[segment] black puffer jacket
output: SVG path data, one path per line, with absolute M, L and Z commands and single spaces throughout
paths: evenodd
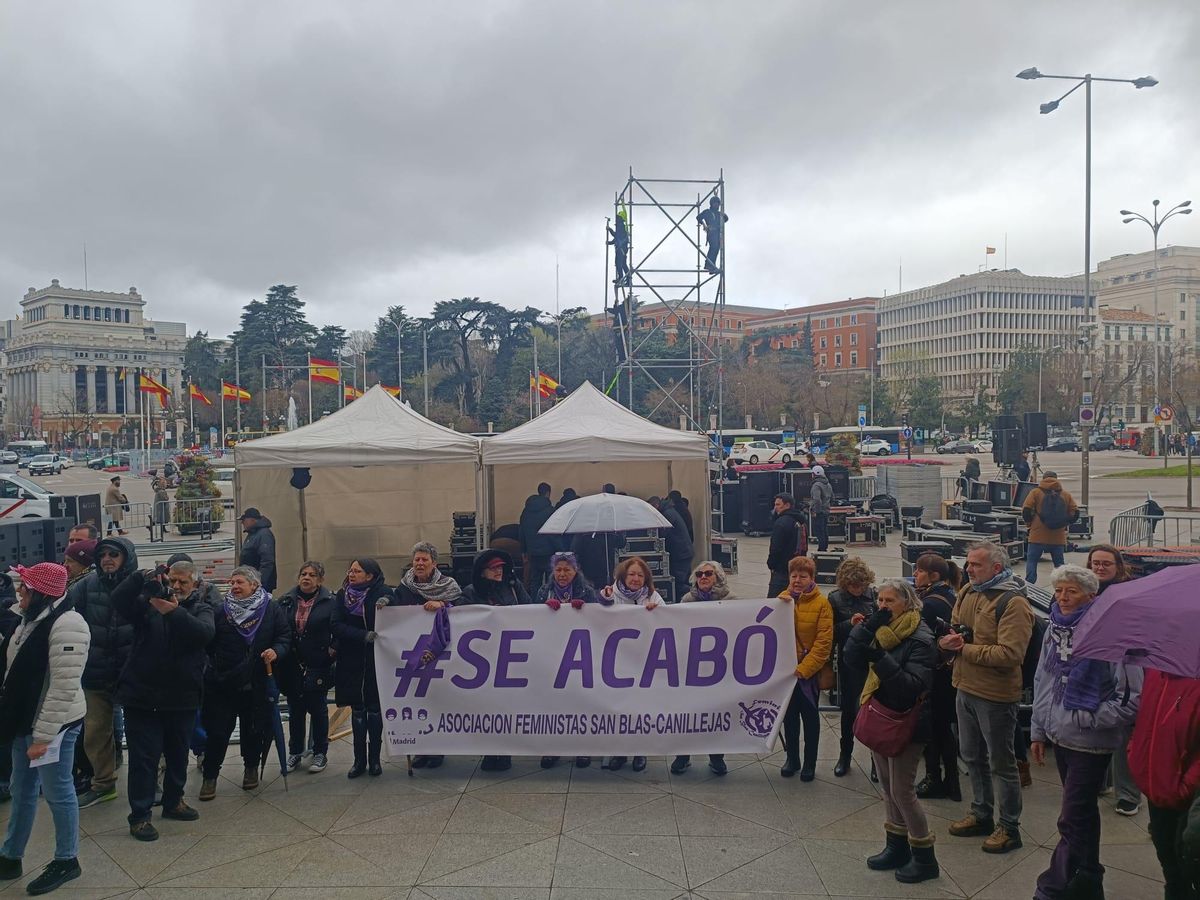
M 134 629 L 115 608 L 111 599 L 112 591 L 137 570 L 137 556 L 132 542 L 122 537 L 101 539 L 96 546 L 97 563 L 101 550 L 107 547 L 119 549 L 124 555 L 124 562 L 114 574 L 106 574 L 99 568 L 71 586 L 67 595 L 74 609 L 81 614 L 89 626 L 91 637 L 89 653 L 82 680 L 85 690 L 113 691 L 133 645 Z
M 240 564 L 253 567 L 260 572 L 262 588 L 273 593 L 277 585 L 275 539 L 271 528 L 272 522 L 264 516 L 258 519 L 246 533 L 246 537 L 241 546 L 240 557 Z
M 278 659 L 273 668 L 282 664 L 290 651 L 291 631 L 284 612 L 276 602 L 268 601 L 264 607 L 263 620 L 249 646 L 228 615 L 223 605 L 214 615 L 215 635 L 208 648 L 209 663 L 206 679 L 207 688 L 231 692 L 249 690 L 266 681 L 265 665 L 260 654 L 268 648 L 274 649 Z
M 123 618 L 132 624 L 134 636 L 131 652 L 120 676 L 116 693 L 116 701 L 127 707 L 145 710 L 196 710 L 201 704 L 207 647 L 215 632 L 213 608 L 195 591 L 172 612 L 162 615 L 150 605 L 149 599 L 152 582 L 148 583 L 144 573 L 135 572 L 113 590 L 111 599 Z
M 381 599 L 390 604 L 395 602 L 393 593 L 380 577 L 370 588 L 364 602 L 362 615 L 354 615 L 346 608 L 344 590 L 339 590 L 335 596 L 331 619 L 337 657 L 335 676 L 335 697 L 337 705 L 362 708 L 364 701 L 364 688 L 368 681 L 371 686 L 375 685 L 374 670 L 373 645 L 367 641 L 367 634 L 374 632 L 377 604 Z M 368 680 L 367 671 L 372 673 Z
M 790 561 L 797 553 L 800 534 L 799 529 L 803 527 L 804 519 L 802 511 L 793 508 L 788 508 L 779 514 L 773 522 L 767 559 L 767 567 L 772 572 L 787 572 Z
M 659 512 L 673 525 L 669 530 L 665 530 L 662 536 L 665 540 L 666 548 L 673 566 L 680 566 L 685 561 L 690 561 L 694 555 L 694 546 L 685 523 L 678 510 L 669 501 L 663 501 Z
M 285 694 L 292 696 L 303 689 L 304 673 L 309 671 L 314 678 L 324 676 L 326 685 L 334 662 L 330 651 L 333 644 L 332 619 L 334 607 L 336 602 L 331 592 L 325 587 L 319 588 L 303 631 L 298 630 L 296 616 L 300 599 L 297 586 L 279 598 L 279 605 L 286 617 L 292 636 L 292 649 L 281 668 L 279 685 Z
M 923 620 L 915 632 L 891 650 L 886 651 L 873 664 L 881 684 L 873 696 L 888 709 L 900 712 L 908 711 L 932 689 L 934 671 L 939 659 L 933 635 Z M 871 619 L 852 628 L 843 655 L 846 663 L 865 677 L 871 661 L 867 655 L 875 640 Z M 927 743 L 931 735 L 929 703 L 922 702 L 913 743 Z
M 834 617 L 834 635 L 835 643 L 841 653 L 854 626 L 850 623 L 854 614 L 861 614 L 868 619 L 877 609 L 877 593 L 874 587 L 869 586 L 864 594 L 856 596 L 840 588 L 829 593 L 828 599 L 832 608 Z
M 538 534 L 539 530 L 554 511 L 554 507 L 549 498 L 538 494 L 528 496 L 519 520 L 520 541 L 522 552 L 530 556 L 547 557 L 553 554 L 558 548 L 556 536 Z
M 503 551 L 494 549 L 487 549 L 478 554 L 473 564 L 472 581 L 464 590 L 459 605 L 476 604 L 480 605 L 507 606 L 528 604 L 532 602 L 523 585 L 513 574 L 513 565 L 511 557 Z M 504 564 L 503 576 L 499 582 L 486 579 L 483 574 L 485 568 L 496 559 L 501 559 Z

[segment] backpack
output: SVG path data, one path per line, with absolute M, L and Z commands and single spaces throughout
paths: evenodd
M 1056 530 L 1066 527 L 1071 521 L 1067 505 L 1060 490 L 1056 490 L 1043 491 L 1038 515 L 1047 529 Z
M 1032 689 L 1036 672 L 1038 667 L 1047 626 L 1047 622 L 1031 610 L 1033 621 L 1033 627 L 1021 666 L 1023 689 Z M 998 600 L 995 612 L 997 629 L 1012 597 L 1017 595 L 1011 591 L 1005 591 Z

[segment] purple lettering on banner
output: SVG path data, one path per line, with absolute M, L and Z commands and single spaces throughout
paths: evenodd
M 512 642 L 520 640 L 531 640 L 534 636 L 534 632 L 529 630 L 522 631 L 505 631 L 501 632 L 496 664 L 496 673 L 494 686 L 498 688 L 515 687 L 524 687 L 528 685 L 528 679 L 509 676 L 508 669 L 511 664 L 527 662 L 529 658 L 528 653 L 517 652 L 512 649 Z
M 614 671 L 618 645 L 621 640 L 635 639 L 641 635 L 637 629 L 617 629 L 610 634 L 604 645 L 602 660 L 602 681 L 604 685 L 614 688 L 625 688 L 632 687 L 635 683 L 635 677 L 619 678 Z
M 679 665 L 674 632 L 671 628 L 661 628 L 654 631 L 640 683 L 641 688 L 652 687 L 656 671 L 662 670 L 667 673 L 668 686 L 679 687 Z
M 770 679 L 773 673 L 778 652 L 778 640 L 774 629 L 765 625 L 758 624 L 740 630 L 735 641 L 733 660 L 733 672 L 735 680 L 740 684 L 751 686 L 765 683 Z M 751 640 L 756 636 L 762 637 L 762 646 L 760 650 L 761 668 L 759 672 L 751 674 L 747 671 Z M 763 606 L 755 620 L 760 624 L 773 609 Z
M 726 653 L 728 646 L 728 636 L 723 628 L 701 626 L 691 629 L 688 651 L 688 660 L 685 684 L 690 687 L 709 687 L 720 683 L 724 678 L 727 670 Z M 713 667 L 707 675 L 700 675 L 701 663 L 709 663 Z M 712 638 L 712 646 L 707 649 L 703 647 L 705 638 Z
M 490 673 L 490 668 L 488 660 L 470 648 L 471 641 L 480 640 L 488 640 L 491 636 L 490 632 L 482 630 L 472 630 L 463 633 L 458 640 L 457 645 L 458 653 L 462 660 L 475 668 L 476 674 L 471 677 L 465 677 L 461 675 L 455 675 L 450 678 L 451 684 L 461 689 L 475 689 L 481 687 L 487 683 Z
M 563 689 L 572 670 L 578 671 L 581 676 L 581 687 L 588 689 L 593 688 L 593 658 L 589 632 L 585 629 L 577 629 L 570 632 L 554 683 L 555 690 Z

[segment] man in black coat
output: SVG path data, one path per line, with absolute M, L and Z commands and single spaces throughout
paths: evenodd
M 262 588 L 271 594 L 276 590 L 277 584 L 275 540 L 271 527 L 272 523 L 257 508 L 251 507 L 245 510 L 239 519 L 246 536 L 241 547 L 239 565 L 252 567 L 260 572 Z
M 685 522 L 679 512 L 669 500 L 665 501 L 657 497 L 652 497 L 647 501 L 658 510 L 672 526 L 663 536 L 668 554 L 669 570 L 675 585 L 675 599 L 677 603 L 690 589 L 691 564 L 694 556 L 694 547 Z
M 788 586 L 788 565 L 800 547 L 804 527 L 802 515 L 794 507 L 794 498 L 790 493 L 782 492 L 774 496 L 774 518 L 767 559 L 767 565 L 771 575 L 768 591 L 769 596 L 776 597 Z
M 96 570 L 71 585 L 67 595 L 73 607 L 88 623 L 91 635 L 88 658 L 82 678 L 87 707 L 83 737 L 85 753 L 93 769 L 91 788 L 79 796 L 79 809 L 85 809 L 98 803 L 116 799 L 116 749 L 113 722 L 114 693 L 134 639 L 134 630 L 117 609 L 111 598 L 112 592 L 137 569 L 137 558 L 132 542 L 118 536 L 98 541 L 95 551 Z
M 135 631 L 129 661 L 121 673 L 115 699 L 124 706 L 128 741 L 128 782 L 130 834 L 142 841 L 155 841 L 159 835 L 151 822 L 159 758 L 165 759 L 162 805 L 162 818 L 193 821 L 199 814 L 184 801 L 190 738 L 202 694 L 207 645 L 215 635 L 213 609 L 197 590 L 196 569 L 191 562 L 178 562 L 166 572 L 134 572 L 111 593 L 113 604 Z
M 520 546 L 525 559 L 524 568 L 526 587 L 534 592 L 540 587 L 548 568 L 550 558 L 558 548 L 555 536 L 538 534 L 540 529 L 554 512 L 554 506 L 551 500 L 552 487 L 544 482 L 538 485 L 537 493 L 528 497 L 519 520 Z
M 694 542 L 694 524 L 688 500 L 682 496 L 681 492 L 677 490 L 671 490 L 667 496 L 667 500 L 676 510 L 685 524 L 689 536 Z

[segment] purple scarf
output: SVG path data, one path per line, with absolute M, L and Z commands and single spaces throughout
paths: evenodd
M 235 598 L 232 593 L 226 595 L 223 604 L 225 615 L 249 646 L 252 645 L 256 634 L 265 617 L 265 612 L 271 600 L 271 595 L 260 586 L 252 595 L 243 599 Z
M 1051 607 L 1049 633 L 1050 648 L 1047 669 L 1051 679 L 1054 700 L 1068 710 L 1085 710 L 1094 713 L 1102 702 L 1111 695 L 1113 688 L 1109 664 L 1101 661 L 1073 657 L 1071 648 L 1074 628 L 1090 608 L 1090 603 L 1070 615 L 1061 612 L 1058 603 L 1054 602 Z
M 575 578 L 564 587 L 560 586 L 552 576 L 550 580 L 551 594 L 552 597 L 561 601 L 566 602 L 570 601 L 575 593 Z
M 363 616 L 365 599 L 373 583 L 367 583 L 361 586 L 357 586 L 346 582 L 343 587 L 344 597 L 344 604 L 348 612 L 356 616 Z

